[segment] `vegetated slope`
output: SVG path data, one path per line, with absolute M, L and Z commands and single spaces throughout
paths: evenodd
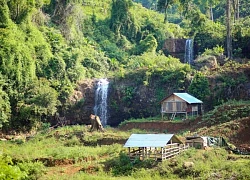
M 244 150 L 250 151 L 250 117 L 245 117 L 247 118 L 244 118 L 227 122 L 218 125 L 214 125 L 210 127 L 205 127 L 195 130 L 195 134 L 196 133 L 202 136 L 203 135 L 209 135 L 215 137 L 225 137 L 228 142 L 233 144 L 234 145 L 238 148 Z
M 231 101 L 217 107 L 213 110 L 201 117 L 197 117 L 195 121 L 189 120 L 181 122 L 169 121 L 142 122 L 129 122 L 121 126 L 120 129 L 125 130 L 136 128 L 148 130 L 152 130 L 158 132 L 181 134 L 184 136 L 188 136 L 197 134 L 203 136 L 223 137 L 230 143 L 243 150 L 250 151 L 250 109 L 249 102 L 237 102 Z

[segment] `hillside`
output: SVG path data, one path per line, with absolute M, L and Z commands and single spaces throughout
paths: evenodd
M 1 167 L 0 171 L 9 177 L 37 179 L 68 179 L 143 179 L 152 179 L 157 177 L 157 179 L 166 179 L 210 178 L 214 177 L 227 178 L 233 176 L 240 179 L 249 178 L 249 156 L 235 155 L 231 154 L 223 148 L 210 148 L 206 150 L 200 150 L 190 149 L 171 159 L 161 162 L 157 162 L 148 160 L 142 161 L 139 160 L 131 162 L 126 155 L 127 149 L 123 147 L 124 143 L 132 133 L 152 133 L 159 132 L 157 128 L 148 130 L 141 130 L 137 129 L 122 131 L 111 128 L 106 128 L 104 133 L 96 132 L 88 132 L 88 126 L 67 126 L 53 130 L 46 127 L 35 135 L 26 137 L 21 135 L 20 137 L 14 136 L 10 141 L 0 141 L 0 146 L 2 150 L 2 154 L 0 154 L 0 162 Z M 245 151 L 249 145 L 249 118 L 239 120 L 212 126 L 197 130 L 201 135 L 226 136 L 232 141 L 239 140 L 238 145 L 245 143 L 240 148 Z M 184 162 L 192 162 L 193 166 L 184 168 Z M 185 132 L 177 135 L 182 138 L 191 133 Z M 191 122 L 198 128 L 200 120 Z M 166 122 L 163 126 L 171 127 L 172 122 Z M 188 130 L 192 130 L 183 125 Z
M 204 3 L 196 4 L 192 1 L 173 4 L 163 15 L 164 8 L 159 5 L 163 9 L 145 8 L 151 6 L 134 2 L 130 0 L 123 1 L 99 0 L 92 1 L 88 0 L 69 1 L 55 0 L 10 1 L 5 0 L 0 3 L 0 47 L 0 66 L 1 70 L 0 79 L 0 107 L 1 111 L 0 126 L 5 130 L 29 131 L 40 126 L 44 123 L 52 123 L 57 117 L 66 117 L 70 124 L 80 123 L 86 123 L 93 107 L 93 98 L 92 93 L 95 87 L 93 83 L 87 93 L 83 90 L 84 96 L 75 96 L 84 82 L 90 79 L 94 82 L 96 78 L 107 77 L 111 82 L 111 94 L 109 103 L 110 113 L 110 125 L 115 126 L 125 119 L 147 117 L 157 115 L 159 100 L 170 93 L 188 91 L 206 102 L 206 110 L 211 110 L 214 106 L 231 99 L 248 99 L 249 80 L 248 67 L 244 72 L 243 67 L 247 67 L 249 55 L 248 51 L 249 47 L 249 9 L 239 7 L 241 18 L 236 20 L 232 29 L 233 45 L 233 58 L 228 59 L 225 46 L 226 36 L 225 32 L 226 26 L 223 20 L 225 11 L 216 11 L 225 5 L 222 1 L 214 4 L 216 14 L 213 21 L 208 17 Z M 168 50 L 163 48 L 167 39 L 180 39 L 183 43 L 187 39 L 192 39 L 194 43 L 193 49 L 195 61 L 192 65 L 183 63 Z M 179 50 L 172 45 L 171 49 Z M 165 21 L 168 13 L 169 21 Z M 191 82 L 198 82 L 198 84 L 191 84 Z M 190 12 L 185 8 L 190 7 Z M 84 109 L 82 115 L 80 109 Z
M 177 121 L 164 121 L 157 119 L 155 120 L 151 118 L 149 122 L 147 119 L 142 120 L 127 121 L 123 123 L 119 126 L 119 129 L 124 130 L 139 129 L 147 131 L 152 131 L 158 133 L 171 133 L 178 134 L 183 137 L 184 136 L 192 136 L 196 135 L 203 136 L 222 137 L 225 138 L 228 143 L 232 144 L 241 150 L 250 152 L 250 117 L 249 102 L 228 102 L 215 108 L 215 109 L 209 112 L 204 115 L 193 120 Z

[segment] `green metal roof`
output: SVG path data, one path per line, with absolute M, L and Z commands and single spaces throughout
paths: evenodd
M 182 99 L 190 104 L 197 103 L 204 103 L 202 101 L 198 99 L 187 93 L 174 93 L 174 95 L 175 95 Z
M 174 141 L 176 142 L 183 143 L 173 134 L 132 134 L 127 141 L 124 146 L 125 147 L 165 147 L 170 140 L 174 137 Z

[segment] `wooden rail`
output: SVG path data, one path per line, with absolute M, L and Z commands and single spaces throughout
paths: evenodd
M 162 161 L 173 157 L 179 154 L 189 148 L 189 146 L 182 144 L 175 143 L 173 144 L 168 144 L 167 146 L 158 148 L 156 147 L 140 147 L 137 149 L 132 149 L 132 151 L 129 147 L 129 156 L 131 160 L 138 158 L 141 160 L 148 159 L 154 159 L 158 161 Z

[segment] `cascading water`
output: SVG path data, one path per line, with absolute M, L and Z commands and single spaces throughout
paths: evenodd
M 192 64 L 193 62 L 193 41 L 192 39 L 188 39 L 186 40 L 185 49 L 185 63 Z
M 97 83 L 97 87 L 95 93 L 95 99 L 94 114 L 99 116 L 101 120 L 102 125 L 105 126 L 107 125 L 107 99 L 108 93 L 109 81 L 108 83 L 107 79 L 100 79 Z

